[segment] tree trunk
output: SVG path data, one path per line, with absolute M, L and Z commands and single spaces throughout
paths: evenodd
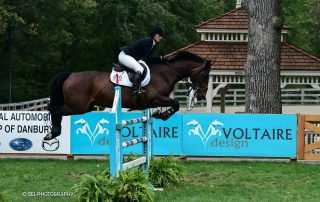
M 278 114 L 282 113 L 281 98 L 281 90 L 280 86 L 281 82 L 280 78 L 281 36 L 280 5 L 280 0 L 243 0 L 242 4 L 247 11 L 249 19 L 248 47 L 247 58 L 245 67 L 246 101 L 245 111 L 248 113 L 265 113 Z

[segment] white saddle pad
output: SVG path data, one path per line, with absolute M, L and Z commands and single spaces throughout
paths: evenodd
M 110 73 L 110 78 L 111 82 L 118 85 L 132 87 L 132 83 L 129 79 L 128 75 L 126 71 L 123 71 L 119 72 L 114 70 L 114 68 L 113 67 L 111 74 Z M 147 73 L 144 79 L 142 80 L 141 85 L 143 87 L 147 85 L 150 81 L 150 71 L 148 65 L 147 67 Z

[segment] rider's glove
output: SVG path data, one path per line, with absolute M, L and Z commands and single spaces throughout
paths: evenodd
M 160 58 L 160 61 L 164 61 L 165 59 L 166 58 L 162 56 L 158 57 Z

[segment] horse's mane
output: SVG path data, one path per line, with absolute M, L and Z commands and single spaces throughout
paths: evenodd
M 165 60 L 161 60 L 160 62 L 157 58 L 156 60 L 150 59 L 145 62 L 149 65 L 149 67 L 154 64 L 167 64 L 167 62 L 173 62 L 181 60 L 190 60 L 196 62 L 204 62 L 205 60 L 205 59 L 193 53 L 186 51 L 179 51 L 175 53 L 175 54 L 165 58 L 167 59 Z
M 196 62 L 201 62 L 205 61 L 205 59 L 197 55 L 187 51 L 178 51 L 177 53 L 170 58 L 169 59 L 168 61 L 170 62 L 174 62 L 178 60 L 190 60 Z

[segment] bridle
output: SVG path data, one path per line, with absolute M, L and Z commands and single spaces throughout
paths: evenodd
M 206 67 L 207 62 L 205 62 L 205 63 L 200 70 L 199 70 L 195 73 L 194 74 L 196 75 L 200 73 L 200 81 L 198 84 L 199 85 L 197 85 L 193 83 L 190 85 L 190 89 L 189 89 L 188 93 L 192 90 L 194 90 L 195 94 L 195 96 L 196 96 L 198 92 L 201 88 L 202 84 L 204 80 L 202 79 L 201 78 L 203 78 L 204 74 L 204 71 Z
M 205 69 L 207 64 L 207 61 L 205 61 L 205 62 L 201 69 L 192 74 L 195 75 L 200 74 L 199 77 L 200 82 L 197 82 L 197 84 L 193 83 L 190 83 L 187 79 L 187 84 L 189 85 L 187 95 L 188 96 L 187 103 L 187 111 L 192 110 L 193 106 L 197 103 L 197 95 L 199 92 L 201 88 L 203 80 L 204 79 L 200 79 L 203 78 Z M 179 76 L 179 80 L 183 80 L 185 77 L 175 70 L 175 69 L 174 65 L 168 62 L 168 60 L 164 59 L 164 60 L 171 70 L 177 74 Z
M 205 80 L 201 79 L 204 75 L 204 71 L 206 67 L 207 61 L 206 61 L 202 68 L 194 74 L 198 74 L 200 71 L 200 81 L 197 87 L 193 82 L 191 85 L 190 84 L 187 94 L 188 97 L 187 102 L 187 111 L 191 111 L 193 107 L 197 102 L 197 93 L 198 95 L 200 88 L 201 90 L 202 82 Z

